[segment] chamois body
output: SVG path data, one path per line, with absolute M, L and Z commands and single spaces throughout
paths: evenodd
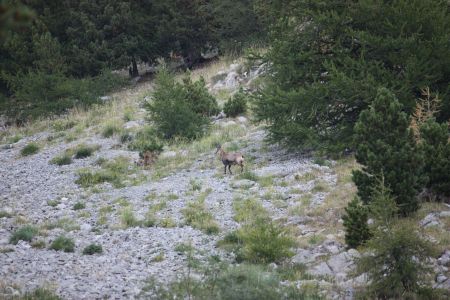
M 231 167 L 233 165 L 239 165 L 241 168 L 241 172 L 243 172 L 244 164 L 244 158 L 242 154 L 233 152 L 228 153 L 223 150 L 221 146 L 222 145 L 217 145 L 216 155 L 218 152 L 222 162 L 224 165 L 224 172 L 226 175 L 227 166 L 229 171 L 229 172 L 232 176 Z

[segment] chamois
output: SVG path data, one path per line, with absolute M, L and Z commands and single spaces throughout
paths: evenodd
M 220 158 L 222 161 L 224 165 L 224 170 L 226 175 L 226 170 L 228 165 L 229 172 L 232 176 L 231 167 L 233 165 L 239 165 L 241 168 L 241 172 L 243 172 L 244 164 L 244 158 L 242 154 L 240 153 L 233 153 L 235 152 L 229 153 L 225 152 L 222 148 L 220 144 L 218 144 L 217 147 L 215 154 L 219 153 Z

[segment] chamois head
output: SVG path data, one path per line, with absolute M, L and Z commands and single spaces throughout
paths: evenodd
M 217 143 L 216 146 L 216 150 L 215 154 L 217 154 L 221 148 L 221 144 Z

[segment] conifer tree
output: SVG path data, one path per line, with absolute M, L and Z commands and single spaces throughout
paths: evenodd
M 348 205 L 345 209 L 346 214 L 343 217 L 343 224 L 345 228 L 345 242 L 349 248 L 356 248 L 361 245 L 365 243 L 370 237 L 370 233 L 369 228 L 367 223 L 368 219 L 368 208 L 364 205 L 361 202 L 356 196 Z
M 358 188 L 358 194 L 364 203 L 372 202 L 374 187 L 384 178 L 385 185 L 391 192 L 399 208 L 400 212 L 404 215 L 417 210 L 419 205 L 417 195 L 423 181 L 422 177 L 423 157 L 422 153 L 417 149 L 412 131 L 409 127 L 410 121 L 406 114 L 402 110 L 402 106 L 393 94 L 384 87 L 378 91 L 377 96 L 370 107 L 362 112 L 355 126 L 355 144 L 357 145 L 356 160 L 362 165 L 362 169 L 353 172 L 353 179 Z

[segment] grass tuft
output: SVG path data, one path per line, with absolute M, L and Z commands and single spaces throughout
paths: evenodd
M 22 148 L 21 152 L 20 152 L 22 156 L 27 156 L 35 154 L 39 152 L 40 148 L 38 144 L 33 142 L 31 142 L 28 144 L 23 148 Z
M 95 244 L 91 244 L 87 246 L 83 249 L 82 255 L 92 255 L 96 253 L 102 253 L 103 251 L 102 246 L 100 245 Z
M 73 240 L 70 238 L 64 236 L 60 236 L 57 238 L 51 243 L 50 248 L 50 249 L 58 251 L 70 252 L 74 252 L 74 248 L 75 244 Z
M 38 231 L 39 230 L 35 227 L 30 225 L 25 225 L 27 226 L 22 227 L 13 233 L 9 241 L 10 243 L 15 245 L 16 244 L 21 240 L 29 242 L 31 242 L 33 238 L 37 235 Z

